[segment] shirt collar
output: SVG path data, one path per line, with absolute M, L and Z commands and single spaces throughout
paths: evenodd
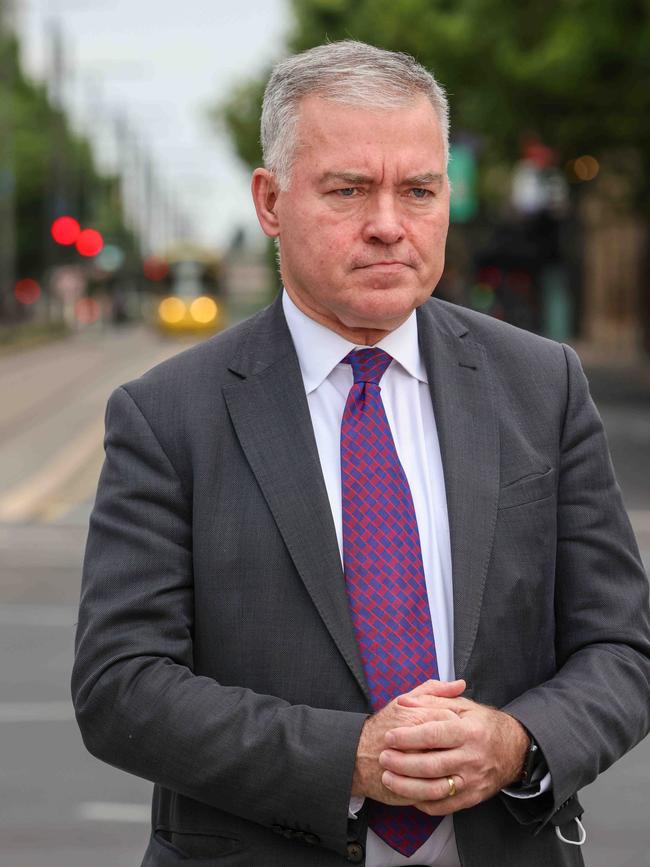
M 299 309 L 290 298 L 287 292 L 283 290 L 282 304 L 287 323 L 296 351 L 307 394 L 318 388 L 347 353 L 359 347 L 328 328 L 314 321 Z M 428 381 L 424 364 L 419 349 L 416 314 L 414 310 L 406 321 L 375 345 L 389 354 L 413 377 L 424 383 Z

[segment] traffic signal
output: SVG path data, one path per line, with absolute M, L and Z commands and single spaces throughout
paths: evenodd
M 88 228 L 81 231 L 76 241 L 76 248 L 80 255 L 87 257 L 91 257 L 95 256 L 102 250 L 104 243 L 101 233 L 92 228 Z
M 37 281 L 31 278 L 24 278 L 17 281 L 14 288 L 14 294 L 16 298 L 21 304 L 30 305 L 36 302 L 40 296 L 41 290 Z
M 71 246 L 75 244 L 81 233 L 81 228 L 77 220 L 69 216 L 61 216 L 54 220 L 51 226 L 51 235 L 55 242 L 64 246 Z
M 164 280 L 167 276 L 169 272 L 169 268 L 168 264 L 164 259 L 154 256 L 150 256 L 143 261 L 143 271 L 146 278 L 151 281 L 158 282 Z
M 104 241 L 100 232 L 92 228 L 81 229 L 79 222 L 71 216 L 65 215 L 54 219 L 50 229 L 52 237 L 57 244 L 64 246 L 75 246 L 79 254 L 85 257 L 93 257 L 100 253 L 104 246 Z

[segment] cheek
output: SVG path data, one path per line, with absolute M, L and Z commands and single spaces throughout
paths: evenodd
M 344 265 L 350 249 L 354 244 L 355 232 L 352 226 L 348 222 L 325 217 L 321 217 L 312 221 L 308 226 L 306 221 L 301 228 L 301 236 L 304 252 L 308 250 L 318 267 L 325 267 L 330 271 Z
M 412 236 L 414 245 L 419 252 L 425 262 L 433 264 L 438 262 L 444 257 L 444 253 L 448 229 L 448 219 L 445 217 L 433 217 L 424 224 L 414 227 Z
M 449 223 L 448 213 L 443 211 L 438 213 L 431 214 L 427 220 L 422 223 L 418 228 L 420 234 L 438 241 L 445 238 L 447 234 Z
M 286 224 L 282 235 L 285 239 L 284 248 L 285 264 L 289 266 L 296 275 L 302 274 L 302 279 L 312 283 L 319 282 L 331 283 L 333 279 L 340 279 L 335 276 L 345 269 L 345 264 L 349 257 L 348 252 L 351 246 L 352 234 L 351 229 L 332 219 L 315 218 L 313 214 L 296 210 Z

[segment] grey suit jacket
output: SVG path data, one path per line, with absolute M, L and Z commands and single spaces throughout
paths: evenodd
M 155 783 L 152 838 L 143 863 L 148 867 L 226 865 L 326 867 L 363 861 L 365 818 L 349 823 L 347 812 L 357 739 L 371 705 L 349 615 L 336 538 L 297 359 L 278 301 L 252 319 L 166 362 L 113 394 L 107 410 L 106 453 L 86 551 L 72 692 L 84 741 L 93 755 Z M 553 828 L 581 810 L 574 794 L 645 735 L 650 725 L 650 628 L 648 586 L 609 460 L 605 438 L 577 358 L 570 349 L 469 311 L 431 299 L 417 313 L 443 458 L 452 543 L 456 674 L 467 678 L 470 698 L 504 708 L 523 722 L 541 745 L 553 776 L 552 793 L 524 803 L 500 795 L 454 817 L 459 854 L 465 867 L 522 867 L 582 864 L 578 849 L 560 843 Z

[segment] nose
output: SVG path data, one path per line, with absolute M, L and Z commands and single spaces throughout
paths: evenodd
M 391 194 L 371 196 L 367 204 L 363 234 L 364 240 L 369 243 L 381 243 L 387 245 L 394 245 L 404 238 L 404 228 L 398 202 Z

